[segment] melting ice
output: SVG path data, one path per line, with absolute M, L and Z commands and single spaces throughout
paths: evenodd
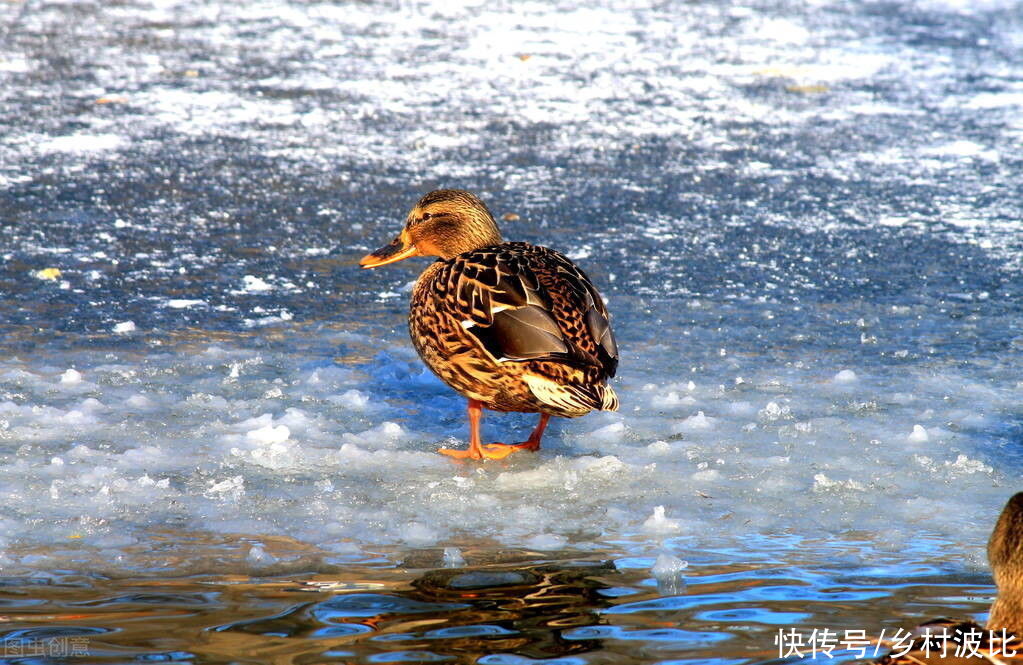
M 4 352 L 0 357 L 0 563 L 6 569 L 195 568 L 188 549 L 236 544 L 233 566 L 267 571 L 301 555 L 373 559 L 380 548 L 443 548 L 445 565 L 457 567 L 467 546 L 636 552 L 657 561 L 653 575 L 670 580 L 690 548 L 776 537 L 782 550 L 803 539 L 830 539 L 901 553 L 907 539 L 933 535 L 945 556 L 976 562 L 995 514 L 1020 479 L 1020 195 L 1021 141 L 1018 48 L 1023 32 L 1014 3 L 916 3 L 922 33 L 892 9 L 694 4 L 572 5 L 403 3 L 399 6 L 261 2 L 212 8 L 184 2 L 52 5 L 18 16 L 19 39 L 1 45 L 0 242 Z M 617 385 L 622 410 L 554 424 L 541 452 L 498 463 L 457 464 L 433 452 L 466 440 L 464 402 L 423 369 L 404 333 L 408 287 L 423 263 L 359 272 L 354 259 L 393 236 L 412 201 L 433 186 L 465 187 L 483 195 L 511 238 L 551 244 L 579 260 L 607 297 L 623 354 Z M 528 431 L 532 418 L 486 414 L 485 437 L 508 441 Z M 49 43 L 81 44 L 57 63 Z M 263 61 L 243 58 L 255 33 Z M 177 554 L 152 555 L 155 542 Z

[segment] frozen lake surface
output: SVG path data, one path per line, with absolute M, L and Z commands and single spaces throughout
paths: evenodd
M 593 648 L 548 652 L 504 649 L 498 665 L 579 652 L 576 662 L 614 662 L 636 644 L 637 663 L 713 658 L 718 665 L 770 660 L 775 626 L 879 628 L 936 615 L 984 612 L 992 592 L 982 549 L 1002 503 L 1021 486 L 1023 308 L 1023 5 L 1018 2 L 592 3 L 50 2 L 23 0 L 0 4 L 0 543 L 0 582 L 14 590 L 0 605 L 33 627 L 67 601 L 36 588 L 70 588 L 126 611 L 124 586 L 192 575 L 303 579 L 315 574 L 399 592 L 432 568 L 555 562 L 614 562 L 584 586 L 593 627 L 555 639 Z M 393 237 L 415 199 L 438 186 L 473 190 L 501 217 L 505 237 L 558 247 L 585 268 L 607 299 L 623 356 L 616 385 L 622 411 L 554 422 L 541 453 L 487 464 L 458 464 L 433 452 L 466 440 L 465 402 L 424 370 L 406 336 L 407 300 L 422 259 L 362 272 L 357 258 Z M 466 658 L 444 646 L 367 648 L 380 626 L 371 622 L 347 636 L 361 659 L 396 651 Z M 484 421 L 484 438 L 515 441 L 534 417 L 490 415 Z M 803 592 L 783 599 L 743 591 L 779 574 Z M 274 616 L 260 586 L 237 611 L 250 618 Z M 318 614 L 303 605 L 302 627 L 368 614 Z M 443 639 L 501 640 L 484 624 Z M 652 593 L 658 606 L 625 613 L 609 609 Z M 222 609 L 212 591 L 187 591 Z M 243 633 L 275 636 L 275 624 Z M 401 631 L 421 643 L 428 628 Z M 216 649 L 194 657 L 219 663 Z M 200 628 L 231 623 L 218 615 Z

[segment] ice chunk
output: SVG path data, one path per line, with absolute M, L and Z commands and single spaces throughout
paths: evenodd
M 651 454 L 660 456 L 669 454 L 671 451 L 671 446 L 667 441 L 659 440 L 652 443 L 648 444 L 647 449 Z
M 261 278 L 253 275 L 245 275 L 243 278 L 243 290 L 247 292 L 264 292 L 273 289 L 272 285 Z
M 218 482 L 216 481 L 211 482 L 210 486 L 205 495 L 224 496 L 229 495 L 237 497 L 244 493 L 244 478 L 240 475 L 235 476 Z
M 559 535 L 546 533 L 536 535 L 529 538 L 524 543 L 527 548 L 542 551 L 550 551 L 562 549 L 567 545 L 567 538 Z
M 664 506 L 656 506 L 651 516 L 646 519 L 643 524 L 643 528 L 646 532 L 658 535 L 663 535 L 680 532 L 681 528 L 679 521 L 667 518 Z
M 265 551 L 263 547 L 259 545 L 254 545 L 249 550 L 246 557 L 247 561 L 253 565 L 262 566 L 272 565 L 278 561 L 277 557 Z
M 857 382 L 858 377 L 854 371 L 846 369 L 838 372 L 833 378 L 833 382 L 837 384 L 845 384 Z
M 914 443 L 921 443 L 928 442 L 930 437 L 926 429 L 921 425 L 915 424 L 912 431 L 907 437 L 907 441 Z
M 963 454 L 959 454 L 954 462 L 945 461 L 945 467 L 950 471 L 969 474 L 978 473 L 991 473 L 993 468 L 977 460 L 972 460 Z
M 61 385 L 68 386 L 74 386 L 79 384 L 82 382 L 83 376 L 80 372 L 72 368 L 65 371 L 61 376 L 60 381 Z
M 686 587 L 683 572 L 688 566 L 688 562 L 670 554 L 661 553 L 657 558 L 651 569 L 651 574 L 657 582 L 659 592 L 663 595 L 677 595 Z
M 406 431 L 397 423 L 386 421 L 377 426 L 358 434 L 346 433 L 342 436 L 342 441 L 346 444 L 354 444 L 376 449 L 395 446 L 399 440 L 406 435 Z
M 443 566 L 446 568 L 461 568 L 466 566 L 466 561 L 463 556 L 461 551 L 456 547 L 446 547 L 443 551 Z
M 696 404 L 696 400 L 690 395 L 682 396 L 675 390 L 662 394 L 656 394 L 650 402 L 654 407 L 661 408 L 673 408 L 683 406 L 691 406 Z
M 170 299 L 166 301 L 166 306 L 175 309 L 181 309 L 190 308 L 195 306 L 206 305 L 205 301 L 196 299 Z
M 137 409 L 149 408 L 153 406 L 153 402 L 143 395 L 141 394 L 135 394 L 125 400 L 125 405 Z
M 677 432 L 689 432 L 706 431 L 714 429 L 717 418 L 708 417 L 702 410 L 687 418 L 673 427 L 673 430 Z
M 823 492 L 848 489 L 858 491 L 866 491 L 867 488 L 862 484 L 851 479 L 843 481 L 832 480 L 822 473 L 814 474 L 814 481 L 813 490 L 816 492 Z
M 132 321 L 125 321 L 123 322 L 116 323 L 112 329 L 114 333 L 125 334 L 136 331 L 136 324 Z
M 76 460 L 80 460 L 94 455 L 97 453 L 88 447 L 82 444 L 78 444 L 68 451 L 68 455 Z
M 332 400 L 341 406 L 353 410 L 361 411 L 366 409 L 370 401 L 368 396 L 358 390 L 353 389 L 347 391 L 336 398 Z
M 791 408 L 787 405 L 779 405 L 777 402 L 771 401 L 762 409 L 758 413 L 759 418 L 763 421 L 772 422 L 784 419 L 788 419 L 792 418 Z
M 285 425 L 276 425 L 269 424 L 263 427 L 246 432 L 246 440 L 253 443 L 261 445 L 266 445 L 284 442 L 288 440 L 291 433 L 289 428 Z
M 615 443 L 621 441 L 626 431 L 626 427 L 624 423 L 620 422 L 615 422 L 598 429 L 590 433 L 589 437 L 597 441 L 605 443 Z
M 424 547 L 435 543 L 439 537 L 438 533 L 430 527 L 422 523 L 414 522 L 407 525 L 399 534 L 400 539 L 412 547 Z

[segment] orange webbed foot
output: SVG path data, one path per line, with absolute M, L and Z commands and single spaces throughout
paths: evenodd
M 463 450 L 444 448 L 438 449 L 439 453 L 457 459 L 472 459 L 476 460 L 489 459 L 497 460 L 504 459 L 513 453 L 521 450 L 534 451 L 539 450 L 539 443 L 529 441 L 516 444 L 492 443 L 482 445 L 476 452 L 471 448 Z
M 471 449 L 460 449 L 440 448 L 437 452 L 455 459 L 482 459 L 482 456 L 478 452 Z

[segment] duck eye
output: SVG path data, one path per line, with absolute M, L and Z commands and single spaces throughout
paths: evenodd
M 421 217 L 421 221 L 425 221 L 430 219 L 432 215 L 428 212 L 424 212 Z

